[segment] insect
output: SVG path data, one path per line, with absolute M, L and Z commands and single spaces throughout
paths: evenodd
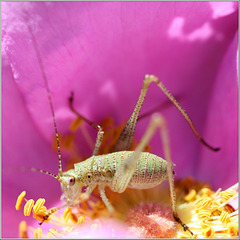
M 213 151 L 218 151 L 220 148 L 214 148 L 207 143 L 199 134 L 189 116 L 174 97 L 157 77 L 153 75 L 146 75 L 143 82 L 143 86 L 136 105 L 133 112 L 121 133 L 117 141 L 113 146 L 110 154 L 101 155 L 97 155 L 102 142 L 104 133 L 102 127 L 89 120 L 77 112 L 73 106 L 73 93 L 69 100 L 69 104 L 72 111 L 91 126 L 98 130 L 97 138 L 92 156 L 85 161 L 75 164 L 73 169 L 63 172 L 62 167 L 59 139 L 52 100 L 46 76 L 38 49 L 34 37 L 33 40 L 46 88 L 52 115 L 58 150 L 59 165 L 58 168 L 58 175 L 42 170 L 33 168 L 30 170 L 44 173 L 53 177 L 60 182 L 62 191 L 62 199 L 66 202 L 63 206 L 50 210 L 41 223 L 45 220 L 54 212 L 62 208 L 75 206 L 88 199 L 95 188 L 98 187 L 101 197 L 107 208 L 111 212 L 115 211 L 105 193 L 105 187 L 108 186 L 112 191 L 120 193 L 124 192 L 127 187 L 138 189 L 144 189 L 151 188 L 159 184 L 164 180 L 169 180 L 171 198 L 173 215 L 176 221 L 186 230 L 193 234 L 189 228 L 181 220 L 178 215 L 176 208 L 176 197 L 174 189 L 174 180 L 173 165 L 171 159 L 167 124 L 164 118 L 161 114 L 157 113 L 153 115 L 146 131 L 140 142 L 134 151 L 129 151 L 138 117 L 150 84 L 155 83 L 178 109 L 184 117 L 190 126 L 193 132 L 200 142 Z M 161 138 L 163 143 L 164 155 L 164 159 L 153 154 L 149 153 L 143 151 L 146 146 L 157 129 L 159 129 Z M 87 186 L 85 193 L 82 193 L 82 188 Z

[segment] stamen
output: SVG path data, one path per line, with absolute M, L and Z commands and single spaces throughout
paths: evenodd
M 231 198 L 232 197 L 236 194 L 236 191 L 234 190 L 230 190 L 226 191 L 223 191 L 218 194 L 222 197 L 223 201 L 225 201 Z
M 26 216 L 30 216 L 31 212 L 32 209 L 34 204 L 34 200 L 33 199 L 29 199 L 31 200 L 28 200 L 24 207 L 24 215 Z
M 63 143 L 63 147 L 66 149 L 71 149 L 73 147 L 74 141 L 74 135 L 70 134 L 65 137 L 64 138 Z
M 238 228 L 238 224 L 235 222 L 229 222 L 227 225 L 228 230 L 226 231 L 232 236 L 238 236 L 239 232 Z
M 208 188 L 203 188 L 202 190 L 201 188 L 201 193 L 202 193 L 201 197 L 207 197 L 211 196 L 213 192 Z
M 220 205 L 220 203 L 218 201 L 214 200 L 213 200 L 211 204 L 211 208 L 214 209 L 218 209 Z
M 41 209 L 42 211 L 44 209 L 43 206 L 45 202 L 45 199 L 41 198 L 37 200 L 33 208 L 33 213 L 39 213 L 37 212 Z
M 41 228 L 37 228 L 34 232 L 33 236 L 35 237 L 33 238 L 40 239 L 42 236 L 42 229 Z
M 76 132 L 81 125 L 82 125 L 83 121 L 83 119 L 79 117 L 77 117 L 77 119 L 76 117 L 70 126 L 70 130 L 73 132 Z
M 208 210 L 201 209 L 200 211 L 199 209 L 198 216 L 200 218 L 209 218 L 211 216 L 211 212 Z
M 56 229 L 50 228 L 47 234 L 47 237 L 53 238 L 57 238 L 62 236 L 61 235 Z
M 27 224 L 26 221 L 21 221 L 19 225 L 19 237 L 22 238 L 28 238 L 27 228 Z
M 72 209 L 69 207 L 65 209 L 63 214 L 63 218 L 65 222 L 67 222 L 72 214 Z
M 189 194 L 184 197 L 184 200 L 188 202 L 196 200 L 196 190 L 192 189 L 189 193 Z
M 78 222 L 78 218 L 77 217 L 73 212 L 70 216 L 70 218 L 72 221 L 72 222 L 76 224 Z
M 22 205 L 22 203 L 26 194 L 26 191 L 23 191 L 19 196 L 16 202 L 15 208 L 17 209 L 15 210 L 20 210 Z
M 85 220 L 85 216 L 80 216 L 77 221 L 77 225 L 80 225 L 85 222 L 86 218 Z
M 41 206 L 38 210 L 39 211 L 34 212 L 33 210 L 33 213 L 40 214 L 47 213 L 47 208 L 45 206 Z
M 211 205 L 212 201 L 213 200 L 209 197 L 205 197 L 205 198 L 199 200 L 195 205 L 196 208 L 198 209 L 205 208 Z
M 229 216 L 229 213 L 226 211 L 222 211 L 221 215 L 219 216 L 219 220 L 224 223 L 228 223 L 232 221 L 231 220 Z
M 208 227 L 202 231 L 203 236 L 207 238 L 212 238 L 215 233 L 214 229 L 212 227 Z

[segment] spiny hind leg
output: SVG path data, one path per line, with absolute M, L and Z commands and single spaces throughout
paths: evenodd
M 176 204 L 176 196 L 174 186 L 173 165 L 171 159 L 170 151 L 169 138 L 167 126 L 166 122 L 164 118 L 161 114 L 156 113 L 152 116 L 151 121 L 145 133 L 137 147 L 134 152 L 130 157 L 126 159 L 124 163 L 116 172 L 114 176 L 114 183 L 116 186 L 116 190 L 121 191 L 125 190 L 131 178 L 133 173 L 136 168 L 137 162 L 139 158 L 141 153 L 146 146 L 149 142 L 156 131 L 158 127 L 160 131 L 161 140 L 162 139 L 165 158 L 167 162 L 167 172 L 169 181 L 173 215 L 175 219 L 184 229 L 188 231 L 193 235 L 193 234 L 187 225 L 182 222 L 177 213 Z
M 74 95 L 72 91 L 71 93 L 71 96 L 69 98 L 69 105 L 71 110 L 79 117 L 87 123 L 92 127 L 97 130 L 98 130 L 97 138 L 96 141 L 95 146 L 93 151 L 93 155 L 97 155 L 103 139 L 104 132 L 101 126 L 89 120 L 79 113 L 73 106 Z
M 216 151 L 217 151 L 221 148 L 215 148 L 209 145 L 200 135 L 196 129 L 192 121 L 184 109 L 165 86 L 156 76 L 152 75 L 145 75 L 145 76 L 142 89 L 139 98 L 132 114 L 130 118 L 121 133 L 117 141 L 113 146 L 110 151 L 113 152 L 125 150 L 129 150 L 131 146 L 133 136 L 135 129 L 136 124 L 139 117 L 139 114 L 150 84 L 153 82 L 157 85 L 181 113 L 188 123 L 193 132 L 197 138 L 200 142 L 211 150 Z
M 150 78 L 146 77 L 145 77 L 141 91 L 136 105 L 132 114 L 121 133 L 118 139 L 111 149 L 110 152 L 114 152 L 126 150 L 129 150 L 131 146 L 132 140 L 134 133 L 136 125 L 139 115 L 143 103 L 151 82 Z

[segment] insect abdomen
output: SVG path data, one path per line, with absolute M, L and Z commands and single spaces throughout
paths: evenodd
M 137 162 L 137 166 L 128 186 L 128 187 L 132 188 L 141 189 L 145 189 L 153 187 L 160 184 L 163 180 L 167 179 L 167 162 L 163 159 L 153 154 L 145 152 L 142 152 L 139 161 Z
M 167 179 L 167 162 L 163 159 L 153 154 L 145 152 L 142 152 L 138 161 L 136 169 L 129 183 L 128 187 L 141 189 L 150 188 L 160 184 L 163 180 Z M 102 177 L 110 170 L 113 177 L 116 171 L 116 169 L 134 152 L 130 151 L 122 151 L 120 152 L 115 152 L 110 154 L 98 156 L 95 157 L 95 166 L 99 165 L 98 170 L 100 170 Z

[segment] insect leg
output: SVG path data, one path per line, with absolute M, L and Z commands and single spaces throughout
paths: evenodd
M 156 76 L 152 75 L 146 75 L 145 78 L 148 78 L 150 82 L 155 82 L 156 84 L 163 92 L 175 106 L 179 111 L 185 119 L 189 125 L 191 129 L 197 138 L 202 144 L 208 148 L 213 151 L 218 151 L 221 149 L 219 148 L 215 148 L 208 144 L 200 135 L 194 125 L 191 119 L 188 115 L 186 111 L 184 109 L 178 102 L 176 99 L 165 86 Z
M 135 128 L 138 118 L 141 108 L 148 90 L 149 86 L 151 82 L 150 78 L 146 77 L 145 77 L 141 91 L 136 105 L 132 114 L 130 118 L 126 124 L 120 135 L 118 139 L 111 149 L 111 152 L 123 151 L 124 150 L 129 150 L 131 146 L 132 140 L 134 134 Z
M 97 186 L 99 186 L 99 190 L 101 197 L 109 212 L 112 213 L 114 210 L 113 206 L 112 206 L 107 197 L 105 193 L 105 186 L 99 185 Z
M 114 176 L 113 181 L 113 186 L 115 186 L 115 189 L 121 192 L 125 190 L 132 176 L 134 171 L 136 168 L 137 162 L 139 158 L 141 153 L 145 147 L 149 142 L 158 127 L 161 129 L 161 138 L 163 142 L 163 146 L 164 150 L 165 158 L 167 161 L 167 170 L 169 181 L 173 215 L 176 221 L 181 224 L 181 226 L 192 234 L 192 233 L 188 226 L 183 223 L 179 217 L 177 213 L 176 204 L 176 197 L 174 187 L 173 165 L 171 161 L 168 132 L 166 122 L 161 114 L 157 113 L 152 116 L 151 121 L 145 133 L 137 147 L 132 155 L 128 158 L 125 161 L 117 170 Z
M 92 192 L 95 188 L 97 185 L 96 183 L 92 183 L 91 185 L 90 183 L 86 190 L 86 192 L 81 195 L 79 203 L 83 201 L 86 201 L 90 196 Z
M 69 206 L 68 202 L 67 204 L 66 202 L 65 204 L 59 207 L 55 207 L 50 210 L 47 214 L 48 215 L 43 216 L 43 220 L 38 224 L 41 225 L 42 225 L 44 221 L 46 221 L 50 216 L 51 215 L 59 210 L 61 210 L 61 209 Z
M 187 225 L 182 222 L 178 215 L 176 205 L 176 195 L 174 185 L 173 165 L 171 160 L 170 149 L 169 140 L 169 136 L 167 126 L 167 124 L 164 118 L 161 114 L 157 114 L 153 116 L 153 126 L 149 126 L 153 128 L 153 133 L 158 126 L 161 130 L 160 133 L 163 144 L 164 154 L 167 161 L 167 168 L 168 178 L 169 182 L 171 199 L 172 203 L 172 207 L 173 215 L 176 221 L 183 227 L 184 231 L 189 231 L 190 234 L 193 235 L 192 231 L 191 231 Z
M 130 150 L 129 149 L 131 145 L 133 135 L 140 111 L 146 95 L 150 84 L 151 82 L 155 82 L 155 83 L 163 92 L 176 107 L 180 112 L 186 120 L 188 123 L 193 132 L 199 141 L 208 148 L 213 151 L 218 151 L 221 149 L 219 148 L 215 148 L 208 144 L 200 135 L 196 129 L 192 121 L 185 110 L 183 108 L 164 85 L 156 76 L 152 75 L 145 75 L 145 79 L 144 80 L 143 85 L 138 101 L 130 118 L 121 133 L 118 140 L 117 141 L 113 146 L 111 150 L 111 152 L 126 150 Z
M 71 95 L 69 99 L 69 104 L 70 108 L 76 115 L 82 119 L 92 127 L 97 130 L 98 130 L 97 138 L 96 141 L 93 153 L 93 155 L 97 155 L 103 139 L 104 132 L 101 126 L 89 120 L 79 113 L 77 112 L 73 106 L 74 95 L 72 91 L 71 94 Z

